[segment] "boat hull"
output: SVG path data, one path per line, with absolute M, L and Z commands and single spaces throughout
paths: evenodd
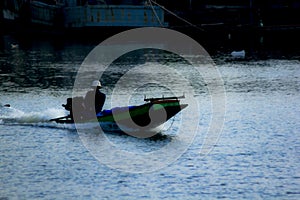
M 163 101 L 159 101 L 148 103 L 141 105 L 137 106 L 121 107 L 117 107 L 110 110 L 105 110 L 92 117 L 83 117 L 80 115 L 73 115 L 76 117 L 72 118 L 70 116 L 51 120 L 57 123 L 73 124 L 74 123 L 77 125 L 89 123 L 96 124 L 100 124 L 103 131 L 119 131 L 127 133 L 134 133 L 159 132 L 162 128 L 164 123 L 168 121 L 182 110 L 188 106 L 187 104 L 180 104 L 178 100 L 167 100 Z

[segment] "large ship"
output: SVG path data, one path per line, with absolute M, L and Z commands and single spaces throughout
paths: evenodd
M 292 0 L 288 1 L 278 0 L 263 1 L 255 0 L 154 0 L 0 0 L 0 33 L 12 26 L 22 37 L 25 35 L 30 36 L 34 33 L 51 33 L 64 33 L 68 37 L 76 35 L 82 35 L 95 36 L 98 40 L 100 36 L 106 38 L 114 34 L 131 28 L 146 27 L 165 27 L 179 31 L 195 39 L 203 44 L 207 41 L 211 41 L 219 47 L 218 40 L 229 41 L 231 46 L 233 41 L 238 47 L 241 43 L 247 43 L 246 45 L 252 46 L 255 40 L 258 46 L 269 41 L 270 45 L 285 38 L 295 37 L 297 42 L 300 29 L 300 0 Z M 24 31 L 30 34 L 24 34 Z
M 296 0 L 285 1 L 279 0 L 264 1 L 252 0 L 244 0 L 240 1 L 234 0 L 204 0 L 200 1 L 196 0 L 96 0 L 2 0 L 0 3 L 0 10 L 4 14 L 0 15 L 4 20 L 13 21 L 29 22 L 33 24 L 56 27 L 71 28 L 96 27 L 159 27 L 187 27 L 207 29 L 223 26 L 230 29 L 236 29 L 246 27 L 264 27 L 278 29 L 291 29 L 298 28 L 300 23 L 299 19 L 300 1 Z
M 38 26 L 48 27 L 60 29 L 78 29 L 96 27 L 130 27 L 134 28 L 139 27 L 165 27 L 167 24 L 164 19 L 164 10 L 160 7 L 151 4 L 151 1 L 139 0 L 4 0 L 1 5 L 3 14 L 3 21 L 8 22 L 18 22 L 22 25 L 27 24 Z

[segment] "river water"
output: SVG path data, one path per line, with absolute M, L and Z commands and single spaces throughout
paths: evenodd
M 0 101 L 1 105 L 0 116 L 0 199 L 224 199 L 300 199 L 300 82 L 300 57 L 270 57 L 262 59 L 233 59 L 227 50 L 212 56 L 224 85 L 226 99 L 221 99 L 225 106 L 225 113 L 218 125 L 222 130 L 218 133 L 213 133 L 213 143 L 208 152 L 203 154 L 203 145 L 209 131 L 215 110 L 212 110 L 211 95 L 205 80 L 186 67 L 188 63 L 169 53 L 150 50 L 130 54 L 125 58 L 121 58 L 107 70 L 101 80 L 109 103 L 115 85 L 131 66 L 139 66 L 147 70 L 135 74 L 135 79 L 122 86 L 123 95 L 130 91 L 131 85 L 148 77 L 151 73 L 162 65 L 186 70 L 181 72 L 187 75 L 195 91 L 193 95 L 200 103 L 198 111 L 199 121 L 188 115 L 186 127 L 199 126 L 188 145 L 178 134 L 182 114 L 172 119 L 167 129 L 154 138 L 140 139 L 116 133 L 98 134 L 93 128 L 83 127 L 84 134 L 89 134 L 88 138 L 82 136 L 74 126 L 56 124 L 47 120 L 55 117 L 64 116 L 66 113 L 61 105 L 72 95 L 73 84 L 81 64 L 90 51 L 95 47 L 95 43 L 68 41 L 35 40 L 27 41 L 17 39 L 9 34 L 2 37 L 0 53 Z M 148 84 L 146 88 L 137 88 L 129 102 L 135 104 L 143 103 L 145 93 L 148 97 L 157 97 L 163 95 L 182 95 L 181 84 L 171 77 L 163 73 L 163 77 L 173 83 L 175 88 L 172 92 L 156 84 Z M 161 149 L 166 149 L 167 144 L 187 145 L 183 151 L 166 152 L 156 159 L 167 160 L 167 164 L 159 167 L 141 162 L 138 167 L 130 163 Z M 110 140 L 111 149 L 105 149 L 106 155 L 92 151 L 87 142 L 96 141 L 101 139 Z M 137 157 L 130 157 L 125 159 L 118 154 L 114 154 L 116 148 L 126 152 L 134 152 Z M 169 161 L 167 156 L 174 156 L 174 152 L 176 159 Z M 108 109 L 112 106 L 107 102 L 104 107 Z M 11 104 L 10 109 L 2 105 Z

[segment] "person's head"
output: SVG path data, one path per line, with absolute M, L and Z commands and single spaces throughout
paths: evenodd
M 97 80 L 96 80 L 94 81 L 93 81 L 91 86 L 94 88 L 102 88 L 101 82 Z

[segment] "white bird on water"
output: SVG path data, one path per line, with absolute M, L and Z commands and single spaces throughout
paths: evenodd
M 17 44 L 11 44 L 11 49 L 18 49 L 19 47 L 19 45 Z
M 242 51 L 233 51 L 231 52 L 231 56 L 235 58 L 245 58 L 245 53 L 246 55 L 245 50 L 240 50 Z

